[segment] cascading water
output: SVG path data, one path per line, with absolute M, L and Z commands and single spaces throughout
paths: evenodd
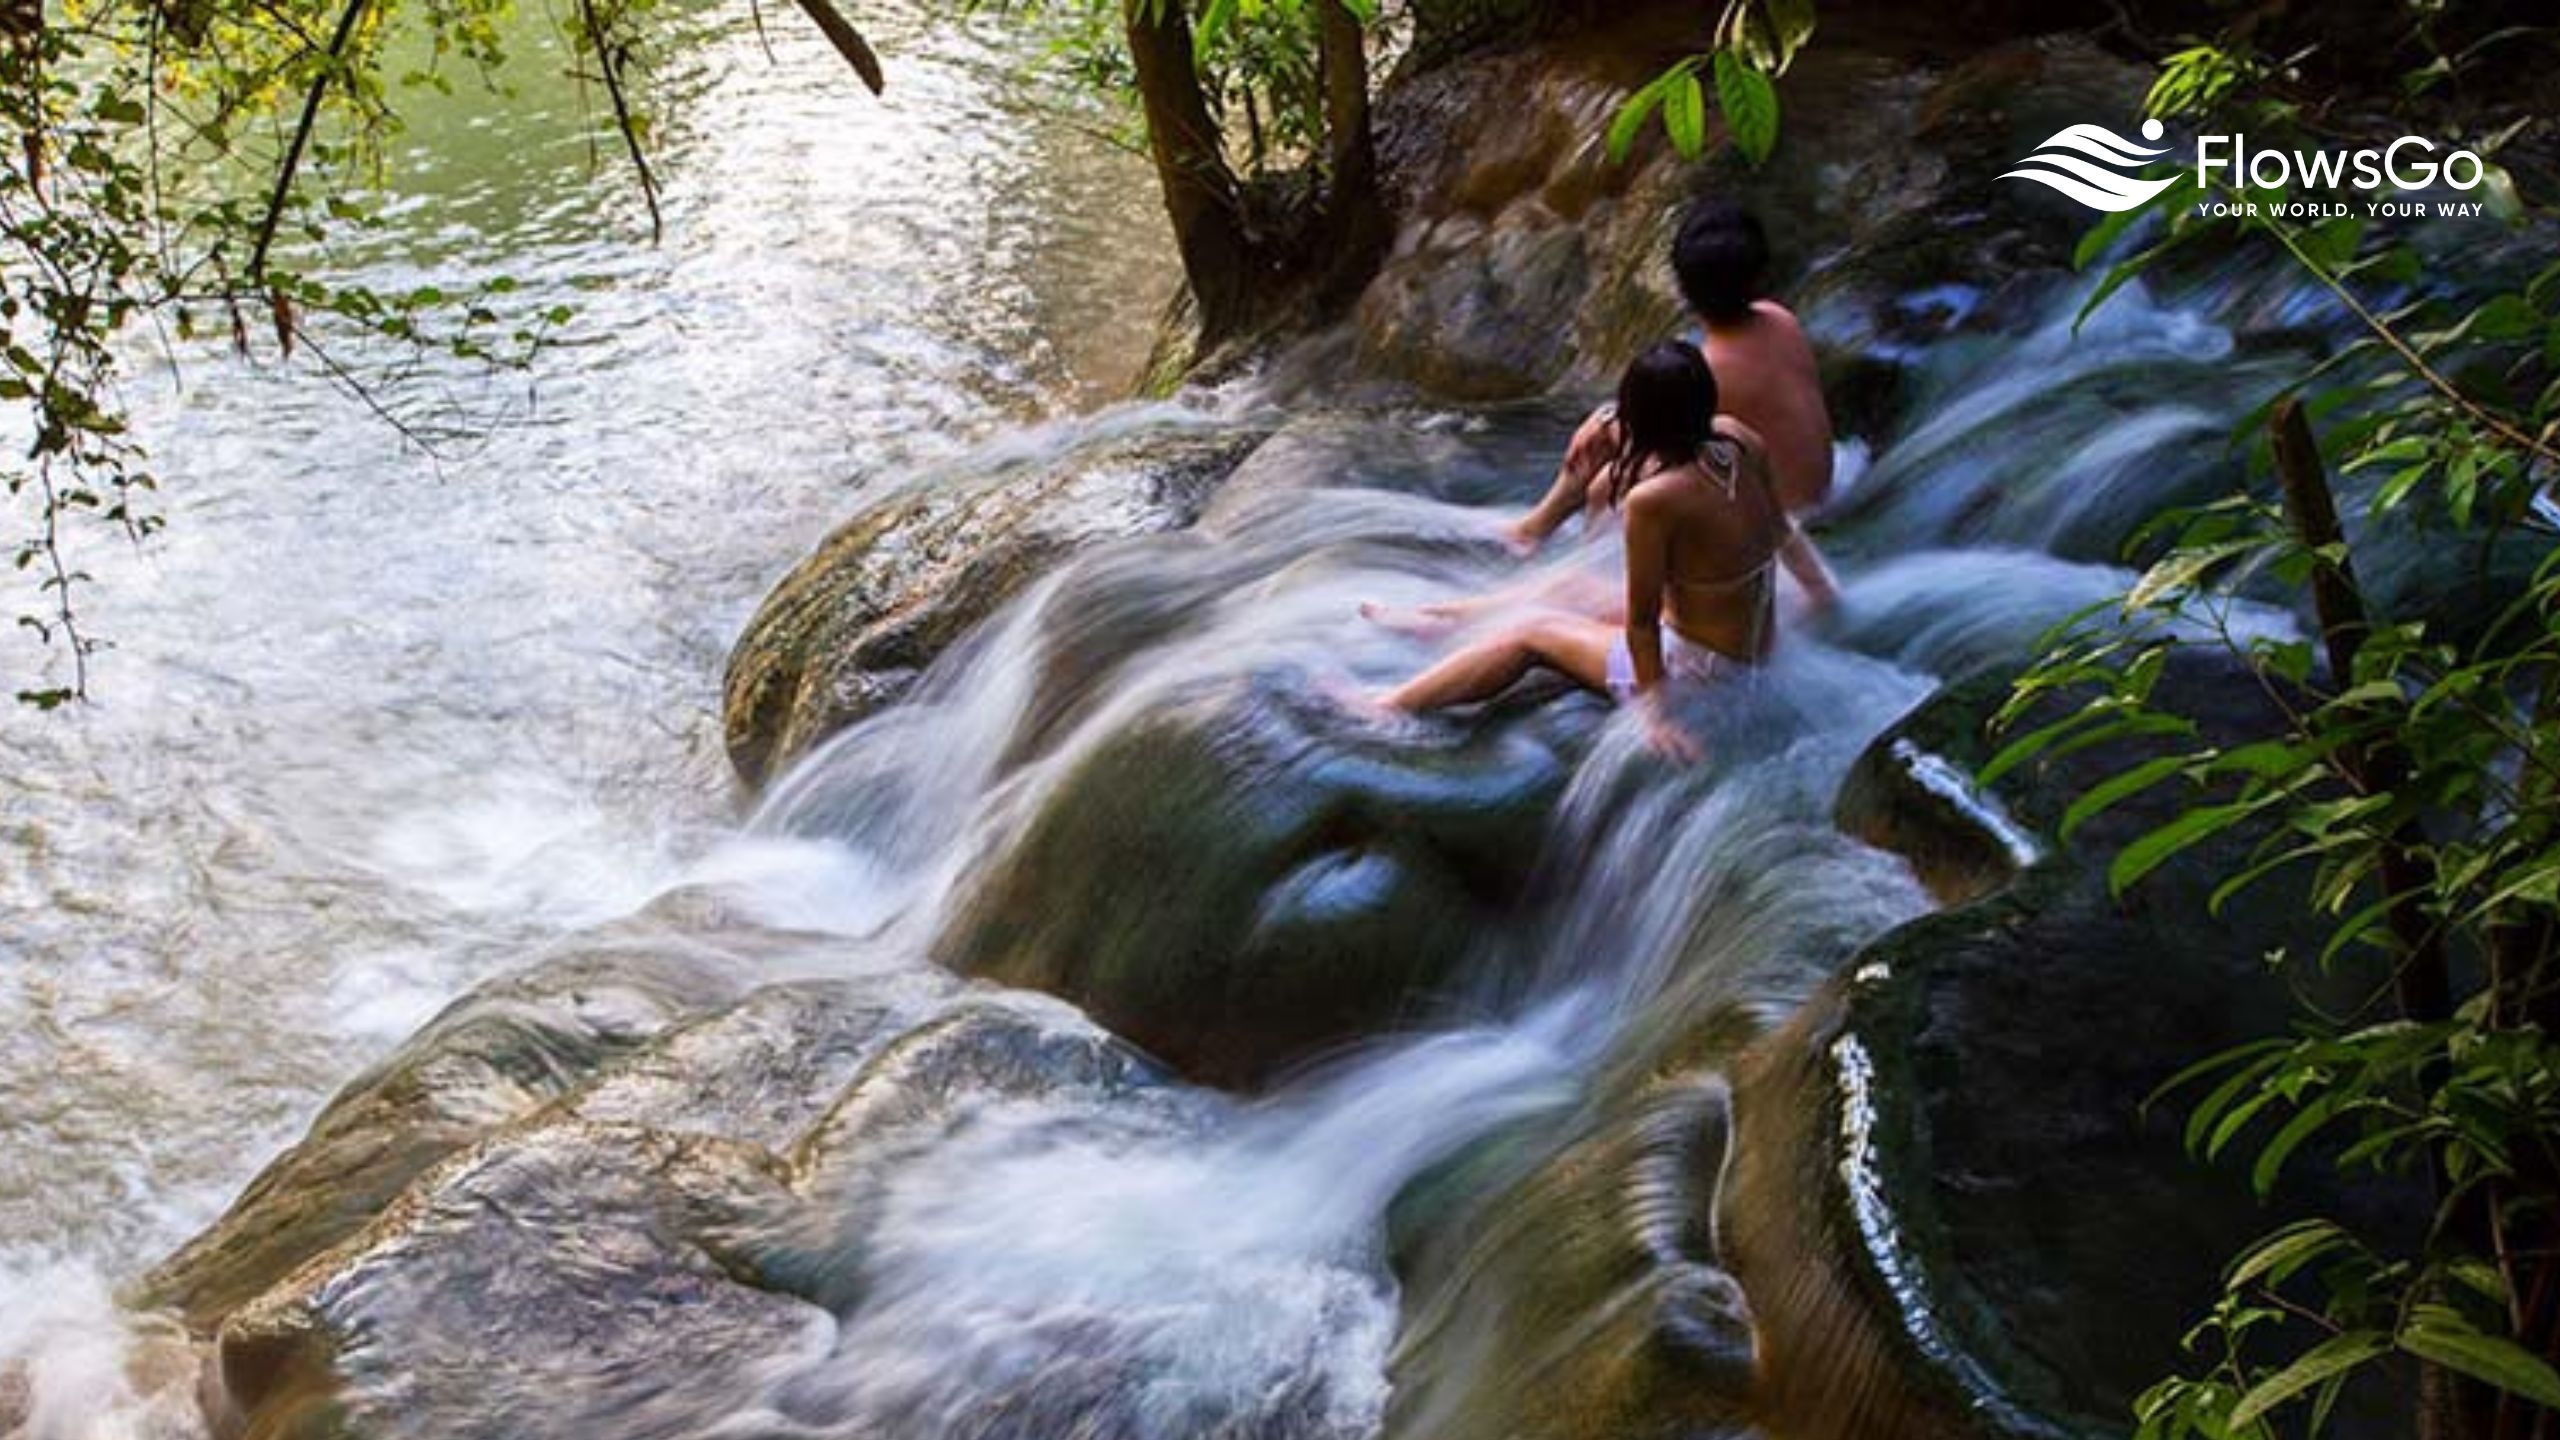
M 754 938 L 712 957 L 747 980 L 853 981 L 896 997 L 895 1018 L 845 1062 L 891 1086 L 899 1056 L 971 1015 L 1077 1051 L 1075 1067 L 993 1066 L 854 1110 L 866 1147 L 799 1161 L 808 1209 L 727 1222 L 720 1242 L 823 1303 L 755 1363 L 641 1381 L 617 1371 L 420 1376 L 351 1361 L 355 1403 L 417 1435 L 544 1434 L 581 1415 L 622 1435 L 1361 1437 L 1387 1426 L 1400 1312 L 1388 1217 L 1417 1180 L 1503 1144 L 1531 1154 L 1574 1142 L 1593 1095 L 1659 1068 L 1708 1015 L 1732 1011 L 1738 1036 L 1791 1010 L 1865 942 L 1928 907 L 1903 865 L 1839 834 L 1830 804 L 1851 759 L 1931 687 L 2128 583 L 2105 559 L 2125 519 L 2211 479 L 2211 448 L 2264 382 L 2204 311 L 2126 291 L 2075 337 L 2064 292 L 2027 336 L 1957 342 L 1911 355 L 1911 414 L 1838 508 L 1847 612 L 1699 710 L 1707 763 L 1670 773 L 1598 702 L 1566 697 L 1480 719 L 1382 724 L 1345 698 L 1425 661 L 1432 646 L 1357 619 L 1359 602 L 1436 599 L 1503 579 L 1485 501 L 1518 500 L 1547 475 L 1561 412 L 1365 409 L 1252 391 L 1019 430 L 968 449 L 936 431 L 981 429 L 1025 371 L 1065 389 L 1072 362 L 1014 353 L 1063 304 L 1019 258 L 972 256 L 946 187 L 1006 183 L 1003 147 L 958 142 L 951 175 L 863 174 L 748 236 L 723 204 L 781 197 L 813 172 L 796 153 L 727 166 L 707 135 L 692 164 L 727 187 L 678 195 L 675 255 L 648 272 L 609 275 L 540 222 L 498 238 L 634 326 L 545 384 L 543 415 L 422 498 L 385 500 L 326 464 L 291 485 L 212 491 L 131 604 L 136 653 L 79 739 L 31 730 L 28 775 L 98 779 L 38 790 L 10 908 L 45 918 L 18 933 L 6 1082 L 18 1165 L 0 1194 L 14 1248 L 4 1310 L 62 1322 L 0 1330 L 0 1354 L 32 1359 L 33 1436 L 185 1433 L 187 1407 L 100 1360 L 120 1343 L 96 1282 L 198 1222 L 331 1083 L 497 960 L 677 891 Z M 1181 1085 L 1135 1058 L 1110 1063 L 1068 1006 L 950 986 L 933 962 L 985 952 L 988 917 L 1135 736 L 1191 733 L 1244 780 L 1204 825 L 1246 834 L 1301 781 L 1443 817 L 1453 913 L 1500 913 L 1384 1031 L 1298 1057 L 1254 1100 Z M 1331 425 L 1366 462 L 1269 468 L 1191 531 L 1094 550 L 1034 586 L 890 707 L 780 777 L 743 828 L 711 820 L 708 676 L 755 590 L 849 498 L 799 481 L 865 446 L 927 479 L 1120 435 L 1244 420 Z M 1283 863 L 1244 908 L 1237 947 L 1367 914 L 1435 875 L 1390 821 Z M 903 330 L 845 313 L 855 366 L 808 338 L 807 308 L 850 267 L 874 298 L 987 272 L 1026 293 L 950 304 L 958 329 Z M 770 99 L 799 121 L 737 132 L 809 136 L 822 70 L 759 82 L 736 33 L 708 40 L 714 91 Z M 555 483 L 483 495 L 488 473 L 539 471 L 634 386 L 651 400 L 606 451 Z M 945 125 L 988 93 L 984 50 L 945 41 L 909 80 Z M 274 566 L 203 634 L 177 618 L 240 586 L 253 527 L 301 535 L 319 576 Z M 714 362 L 634 338 L 660 321 L 800 340 Z M 735 415 L 780 374 L 833 376 L 843 415 L 786 394 L 753 446 Z M 1103 888 L 1130 910 L 1073 917 L 1097 945 L 1138 930 L 1167 880 L 1141 871 Z M 170 452 L 221 455 L 257 443 L 215 414 L 165 417 Z M 664 902 L 617 927 L 626 945 L 703 955 Z M 1478 837 L 1468 807 L 1512 791 L 1544 797 L 1534 826 Z M 204 868 L 127 865 L 106 831 L 154 832 Z M 379 1313 L 428 1318 L 452 1299 L 392 1286 Z M 1484 846 L 1495 846 L 1518 895 L 1469 891 Z M 639 811 L 641 841 L 594 839 L 613 811 Z M 923 258 L 865 240 L 888 212 Z M 320 957 L 322 975 L 255 962 L 254 950 Z M 1462 1423 L 1435 1409 L 1396 1421 L 1413 1434 Z M 130 973 L 74 995 L 99 955 Z M 157 1080 L 129 1110 L 109 1099 L 139 1071 Z M 1051 202 L 1072 220 L 1092 198 L 1064 182 Z M 331 634 L 297 631 L 321 591 Z M 334 676 L 381 676 L 350 699 Z

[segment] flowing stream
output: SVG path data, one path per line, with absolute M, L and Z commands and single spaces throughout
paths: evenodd
M 550 935 L 629 912 L 704 854 L 736 815 L 716 714 L 725 649 L 772 581 L 885 477 L 1126 389 L 1166 291 L 1166 251 L 1144 164 L 1014 99 L 1021 41 L 957 28 L 919 6 L 865 15 L 897 55 L 896 89 L 874 101 L 809 26 L 772 19 L 770 59 L 742 7 L 720 7 L 667 62 L 667 241 L 652 250 L 636 190 L 547 45 L 511 66 L 519 97 L 422 95 L 394 156 L 388 227 L 353 258 L 381 286 L 499 274 L 577 314 L 529 378 L 354 351 L 404 417 L 438 433 L 428 455 L 319 376 L 192 352 L 129 383 L 166 486 L 168 530 L 137 553 L 93 543 L 89 625 L 109 640 L 89 705 L 52 718 L 0 709 L 0 1242 L 17 1268 L 78 1256 L 120 1273 L 212 1216 L 329 1092 L 457 993 Z M 22 637 L 6 653 L 20 677 L 44 657 Z
M 741 820 L 718 745 L 717 684 L 725 649 L 769 584 L 871 491 L 1118 436 L 1278 420 L 1249 392 L 1065 418 L 1111 390 L 1139 360 L 1168 263 L 1141 167 L 1012 101 L 1004 44 L 900 9 L 879 15 L 895 87 L 885 105 L 855 91 L 816 38 L 777 23 L 770 60 L 746 22 L 704 28 L 679 61 L 666 245 L 643 249 L 625 178 L 592 159 L 574 94 L 431 112 L 401 155 L 399 220 L 371 265 L 395 279 L 424 254 L 498 265 L 581 315 L 532 382 L 430 374 L 418 383 L 485 416 L 431 459 L 310 381 L 205 357 L 136 389 L 169 482 L 170 530 L 138 556 L 99 557 L 97 702 L 63 717 L 0 716 L 0 1316 L 0 1352 L 38 1357 L 42 1435 L 160 1434 L 140 1411 L 80 1406 L 115 1389 L 104 1290 L 207 1221 L 333 1090 L 459 992 L 554 940 L 690 886 L 794 935 L 772 972 L 917 978 L 961 898 L 1135 724 L 1197 706 L 1231 706 L 1248 734 L 1378 770 L 1501 744 L 1461 724 L 1379 725 L 1340 699 L 1427 659 L 1430 646 L 1356 620 L 1360 600 L 1418 601 L 1492 583 L 1484 503 L 1535 487 L 1561 430 L 1554 410 L 1344 412 L 1357 460 L 1307 471 L 1187 536 L 1100 551 L 1044 581 L 930 673 L 914 697 L 809 756 Z M 1946 675 L 2002 653 L 2128 580 L 2104 560 L 2123 515 L 2211 481 L 2215 456 L 2165 466 L 2172 440 L 2221 432 L 2264 387 L 2223 328 L 2132 289 L 2075 338 L 2064 293 L 2031 332 L 1918 359 L 1919 424 L 1875 455 L 1841 506 L 1846 617 L 1703 716 L 1711 760 L 1670 775 L 1596 702 L 1554 704 L 1524 765 L 1559 767 L 1563 799 L 1534 843 L 1538 900 L 1521 924 L 1470 939 L 1465 976 L 1431 1012 L 1249 1102 L 1189 1088 L 1018 1096 L 877 1177 L 856 1252 L 860 1299 L 738 1381 L 653 1396 L 616 1434 L 1369 1436 L 1388 1414 L 1399 1299 L 1386 1262 L 1388 1208 L 1414 1177 L 1496 1130 L 1569 1133 L 1579 1101 L 1611 1074 L 1645 1068 L 1715 1006 L 1778 1017 L 1864 943 L 1927 905 L 1902 866 L 1835 831 L 1831 797 L 1860 748 Z M 414 1433 L 471 1434 L 527 1397 L 485 1374 L 464 1395 L 385 1388 Z M 1309 877 L 1288 903 L 1321 906 L 1385 881 L 1357 863 Z M 1058 682 L 1050 658 L 1130 637 L 1127 656 Z

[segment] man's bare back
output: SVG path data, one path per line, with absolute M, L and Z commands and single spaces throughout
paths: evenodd
M 1829 499 L 1833 482 L 1833 434 L 1813 349 L 1794 315 L 1775 300 L 1756 300 L 1746 318 L 1732 323 L 1710 323 L 1705 330 L 1704 350 L 1716 376 L 1724 412 L 1754 429 L 1765 441 L 1778 496 L 1790 514 L 1801 516 L 1818 509 Z
M 1789 513 L 1801 517 L 1819 509 L 1830 497 L 1834 476 L 1833 436 L 1813 349 L 1792 312 L 1778 302 L 1754 301 L 1746 319 L 1704 325 L 1702 346 L 1717 379 L 1722 411 L 1764 437 L 1778 496 Z M 1571 441 L 1556 481 L 1544 499 L 1510 528 L 1514 543 L 1531 550 L 1577 511 L 1597 522 L 1605 517 L 1606 497 L 1594 482 L 1617 456 L 1621 442 L 1610 407 L 1604 405 L 1584 421 Z

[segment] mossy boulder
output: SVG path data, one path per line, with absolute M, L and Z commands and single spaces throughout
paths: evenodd
M 1407 1241 L 1398 1263 L 1408 1311 L 1390 1371 L 1396 1384 L 1384 1434 L 1391 1440 L 1465 1440 L 1495 1434 L 1527 1440 L 1673 1440 L 1737 1427 L 1748 1414 L 1752 1365 L 1751 1315 L 1739 1287 L 1721 1267 L 1713 1226 L 1714 1197 L 1726 1150 L 1727 1087 L 1710 1071 L 1647 1079 L 1626 1094 L 1609 1098 L 1571 1127 L 1572 1139 L 1558 1147 L 1499 1137 L 1410 1188 L 1396 1206 Z
M 724 687 L 724 732 L 733 767 L 749 785 L 760 785 L 827 737 L 898 699 L 942 652 L 1065 557 L 1104 541 L 1187 526 L 1261 431 L 1190 423 L 1101 436 L 1053 457 L 989 465 L 979 473 L 938 477 L 880 500 L 845 524 L 786 577 L 760 608 L 731 652 Z
M 1816 322 L 1852 433 L 1880 432 L 1899 409 L 1898 376 L 1914 347 L 1957 331 L 2011 324 L 2064 275 L 2087 214 L 2033 186 L 1989 183 L 2047 136 L 2070 123 L 2136 111 L 2148 74 L 2081 37 L 1972 29 L 1956 44 L 1945 26 L 1882 9 L 1825 10 L 1823 36 L 1788 72 L 1786 125 L 1768 162 L 1753 166 L 1717 133 L 1702 161 L 1682 161 L 1653 124 L 1624 161 L 1611 158 L 1605 136 L 1624 98 L 1698 46 L 1697 18 L 1682 6 L 1611 6 L 1541 38 L 1471 51 L 1402 73 L 1379 105 L 1380 153 L 1402 226 L 1393 251 L 1355 312 L 1360 368 L 1468 401 L 1603 389 L 1643 346 L 1689 326 L 1667 260 L 1679 213 L 1702 194 L 1740 199 L 1764 218 L 1777 252 L 1776 290 Z
M 2344 997 L 2374 976 L 2307 976 L 2270 967 L 2270 953 L 2318 941 L 2299 883 L 2280 877 L 2216 914 L 2206 902 L 2262 836 L 2234 831 L 2184 854 L 2120 897 L 2109 890 L 2106 860 L 2172 813 L 2176 791 L 2147 793 L 2098 816 L 2063 843 L 2053 838 L 2069 801 L 2161 748 L 2158 739 L 2099 745 L 2018 772 L 1993 797 L 1949 795 L 1949 779 L 1978 769 L 1996 744 L 1984 724 L 2009 691 L 2005 673 L 1951 685 L 1875 743 L 1843 789 L 1843 817 L 1941 878 L 1941 892 L 1983 896 L 1894 931 L 1863 951 L 1840 980 L 1736 1070 L 1737 1162 L 1721 1206 L 1724 1234 L 1759 1321 L 1765 1409 L 1790 1435 L 2112 1435 L 2128 1431 L 2132 1397 L 2178 1365 L 2177 1339 L 2210 1307 L 2224 1262 L 2257 1236 L 2306 1211 L 2387 1218 L 2405 1198 L 2386 1187 L 2345 1187 L 2307 1158 L 2269 1204 L 2259 1201 L 2238 1167 L 2198 1165 L 2180 1144 L 2178 1105 L 2145 1106 L 2160 1084 L 2195 1061 L 2243 1041 L 2283 1032 L 2298 1013 L 2297 984 Z M 2199 648 L 2172 657 L 2154 701 L 2195 721 L 2203 743 L 2230 745 L 2275 731 L 2282 717 L 2257 675 L 2227 656 Z
M 1544 818 L 1565 785 L 1576 704 L 1426 744 L 1394 743 L 1366 722 L 1306 694 L 1303 677 L 1272 674 L 1177 693 L 1114 729 L 1074 762 L 1018 837 L 983 865 L 935 947 L 951 968 L 1063 996 L 1193 1080 L 1252 1087 L 1330 1047 L 1420 1021 L 1466 983 L 1457 967 L 1480 936 L 1524 910 Z
M 367 1223 L 426 1170 L 498 1128 L 574 1090 L 612 1061 L 687 1020 L 733 1000 L 741 988 L 733 973 L 708 957 L 653 946 L 634 933 L 604 936 L 486 985 L 456 1002 L 383 1062 L 345 1087 L 314 1122 L 303 1140 L 265 1167 L 221 1219 L 143 1277 L 133 1297 L 140 1308 L 173 1310 L 199 1326 L 228 1313 Z

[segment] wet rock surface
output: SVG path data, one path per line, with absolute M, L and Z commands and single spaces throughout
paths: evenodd
M 1737 1284 L 1719 1265 L 1712 1211 L 1727 1140 L 1727 1091 L 1721 1079 L 1702 1071 L 1651 1081 L 1608 1104 L 1561 1150 L 1523 1157 L 1496 1143 L 1410 1188 L 1397 1207 L 1415 1238 L 1399 1264 L 1408 1311 L 1392 1369 L 1397 1388 L 1384 1433 L 1393 1440 L 1504 1434 L 1528 1440 L 1674 1440 L 1740 1425 L 1752 1389 L 1750 1310 Z
M 987 473 L 935 477 L 880 501 L 844 525 L 776 587 L 733 648 L 724 687 L 724 728 L 731 763 L 749 785 L 759 785 L 825 738 L 897 699 L 938 655 L 1060 560 L 1100 542 L 1186 526 L 1260 432 L 1192 425 L 1098 439 L 1052 462 L 996 465 Z
M 1642 346 L 1689 327 L 1666 260 L 1679 213 L 1693 198 L 1711 194 L 1747 203 L 1768 224 L 1776 256 L 1775 285 L 1823 340 L 1845 432 L 1875 435 L 1898 408 L 1901 369 L 1914 346 L 2015 316 L 2066 270 L 2086 213 L 2031 186 L 1990 182 L 2053 131 L 2097 115 L 2132 114 L 2148 77 L 2074 36 L 1988 41 L 1961 54 L 1904 15 L 1825 12 L 1823 34 L 1785 78 L 1786 123 L 1770 161 L 1754 168 L 1716 136 L 1702 161 L 1684 163 L 1652 127 L 1624 163 L 1609 158 L 1604 136 L 1622 98 L 1698 45 L 1696 17 L 1674 7 L 1634 7 L 1536 43 L 1491 47 L 1401 78 L 1380 104 L 1381 155 L 1404 222 L 1394 253 L 1357 308 L 1358 352 L 1363 369 L 1459 399 L 1500 400 L 1557 390 L 1600 391 Z
M 174 1309 L 199 1325 L 227 1313 L 365 1224 L 424 1171 L 498 1127 L 572 1091 L 615 1058 L 737 994 L 740 981 L 710 953 L 690 955 L 607 941 L 563 955 L 482 988 L 456 1003 L 370 1073 L 353 1082 L 322 1112 L 302 1141 L 270 1164 L 217 1224 L 143 1277 L 136 1297 L 146 1309 Z
M 2254 903 L 2211 914 L 2206 901 L 2260 837 L 2231 833 L 2174 860 L 2119 900 L 2108 892 L 2104 864 L 2119 847 L 2169 817 L 2170 795 L 2154 792 L 2099 816 L 1987 897 L 1896 930 L 1862 952 L 1836 990 L 1744 1061 L 1736 1079 L 1741 1165 L 1723 1213 L 1762 1327 L 1763 1369 L 1786 1380 L 1769 1403 L 1808 1433 L 2119 1433 L 2133 1396 L 2174 1366 L 2177 1340 L 2211 1302 L 2226 1258 L 2286 1219 L 2315 1208 L 2334 1215 L 2393 1201 L 2337 1189 L 2308 1161 L 2271 1206 L 2259 1204 L 2236 1167 L 2204 1168 L 2183 1153 L 2176 1105 L 2144 1110 L 2160 1083 L 2206 1055 L 2284 1029 L 2298 1008 L 2294 985 L 2355 995 L 2373 976 L 2314 977 L 2271 970 L 2267 954 L 2317 938 L 2280 878 Z M 1997 747 L 1982 726 L 2006 693 L 2005 673 L 1950 686 L 1879 742 L 1847 783 L 1844 810 L 1888 817 L 1877 837 L 1982 879 L 1981 856 L 2010 853 L 2005 837 L 1952 834 L 1977 820 L 1909 779 L 1915 751 L 1970 772 Z M 2259 680 L 2231 659 L 2195 651 L 2172 659 L 2155 698 L 2223 745 L 2266 733 L 2280 720 Z M 2071 798 L 2158 749 L 2129 741 L 2093 747 L 2004 779 L 1997 795 L 2024 830 L 2049 838 Z
M 204 1368 L 200 1405 L 215 1433 L 310 1440 L 351 1435 L 477 1439 L 698 1434 L 709 1417 L 765 1414 L 796 1370 L 822 1363 L 841 1317 L 862 1299 L 852 1282 L 884 1185 L 969 1129 L 987 1107 L 1081 1094 L 1106 1107 L 1163 1083 L 1140 1056 L 1052 999 L 973 989 L 927 967 L 849 979 L 749 979 L 759 957 L 733 921 L 719 946 L 674 933 L 638 934 L 635 924 L 613 944 L 582 945 L 469 995 L 325 1111 L 310 1137 L 254 1181 L 230 1213 L 151 1275 L 139 1300 L 172 1311 L 198 1339 L 135 1349 L 138 1358 Z M 805 940 L 775 935 L 767 954 L 806 961 Z M 834 1413 L 813 1400 L 810 1424 Z
M 1193 1080 L 1251 1087 L 1336 1045 L 1396 1029 L 1448 1008 L 1468 946 L 1524 903 L 1544 819 L 1569 776 L 1566 742 L 1536 722 L 1455 740 L 1437 749 L 1382 745 L 1374 732 L 1275 675 L 1176 698 L 1125 725 L 1080 762 L 1021 835 L 979 875 L 935 949 L 951 968 L 1061 995 Z
M 761 1147 L 637 1128 L 569 1122 L 541 1126 L 475 1147 L 430 1173 L 357 1236 L 226 1318 L 216 1340 L 224 1395 L 254 1434 L 506 1437 L 687 1434 L 687 1421 L 752 1396 L 752 1374 L 821 1343 L 830 1319 L 816 1306 L 742 1282 L 722 1244 L 751 1216 L 787 1197 L 785 1168 Z

